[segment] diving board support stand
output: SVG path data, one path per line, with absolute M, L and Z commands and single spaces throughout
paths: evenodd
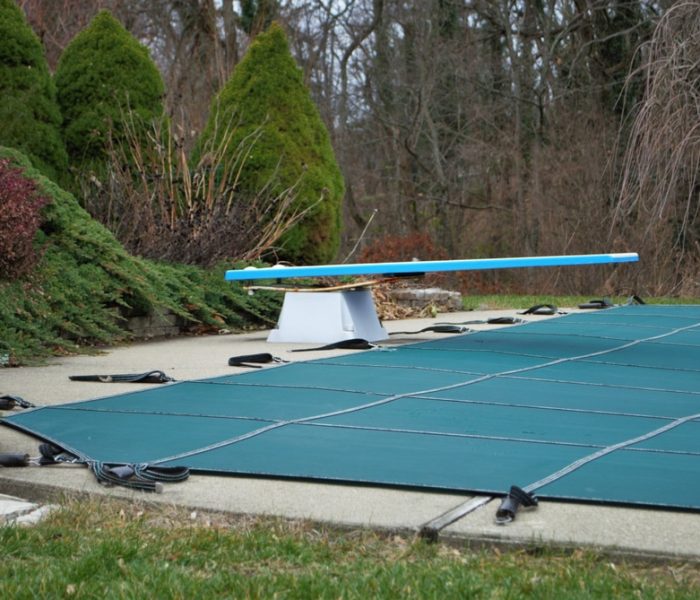
M 371 342 L 387 339 L 389 335 L 379 321 L 371 293 L 368 288 L 327 292 L 302 292 L 286 291 L 284 297 L 283 304 L 276 328 L 270 331 L 267 341 L 275 343 L 331 343 L 348 339 L 361 338 Z

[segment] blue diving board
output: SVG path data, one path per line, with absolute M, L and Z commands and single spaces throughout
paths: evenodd
M 354 338 L 362 338 L 372 342 L 386 339 L 389 335 L 379 321 L 368 285 L 373 285 L 379 281 L 366 281 L 358 284 L 352 289 L 339 290 L 337 286 L 322 290 L 286 290 L 283 304 L 276 328 L 271 331 L 267 340 L 271 342 L 331 343 Z M 277 280 L 295 278 L 355 276 L 360 275 L 384 278 L 400 276 L 416 276 L 431 272 L 465 271 L 515 268 L 572 266 L 635 262 L 639 260 L 638 253 L 609 253 L 600 254 L 449 260 L 369 263 L 305 266 L 288 266 L 280 265 L 264 268 L 249 267 L 225 272 L 225 279 L 229 281 Z
M 280 265 L 264 268 L 249 267 L 237 270 L 228 270 L 224 278 L 229 281 L 246 281 L 266 279 L 281 279 L 307 277 L 373 275 L 386 277 L 400 275 L 418 275 L 430 272 L 465 271 L 517 268 L 569 266 L 634 262 L 639 260 L 638 253 L 608 253 L 600 254 L 518 257 L 474 259 L 370 263 L 305 266 L 288 266 Z

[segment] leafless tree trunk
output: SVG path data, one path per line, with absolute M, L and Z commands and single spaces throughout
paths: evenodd
M 204 124 L 211 99 L 226 81 L 250 41 L 272 14 L 285 26 L 294 53 L 332 137 L 348 190 L 344 237 L 347 248 L 381 242 L 384 236 L 427 235 L 452 256 L 464 256 L 631 250 L 636 243 L 675 244 L 676 250 L 640 272 L 648 290 L 679 290 L 686 286 L 698 248 L 698 172 L 696 75 L 698 0 L 654 4 L 644 0 L 165 0 L 90 0 L 86 2 L 19 0 L 45 43 L 52 65 L 70 39 L 101 8 L 109 8 L 150 50 L 166 79 L 168 108 L 192 140 Z M 595 278 L 536 274 L 520 281 L 523 286 L 596 286 Z M 638 45 L 649 38 L 659 17 L 663 16 L 653 42 L 637 53 Z M 619 203 L 612 180 L 625 167 Z M 631 136 L 612 142 L 619 123 Z M 635 104 L 643 97 L 637 121 L 630 120 Z M 622 82 L 630 68 L 633 74 L 625 87 Z M 614 161 L 628 149 L 624 163 Z M 600 234 L 610 227 L 611 238 Z

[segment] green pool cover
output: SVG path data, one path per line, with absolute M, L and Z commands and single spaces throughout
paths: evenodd
M 31 410 L 4 419 L 4 423 L 52 442 L 84 459 L 115 463 L 148 463 L 164 466 L 182 465 L 198 472 L 298 478 L 503 495 L 514 484 L 545 498 L 700 510 L 700 306 L 643 305 L 613 308 L 387 349 L 377 349 L 210 379 L 182 382 L 105 398 Z

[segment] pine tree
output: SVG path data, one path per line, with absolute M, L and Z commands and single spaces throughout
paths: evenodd
M 123 119 L 134 118 L 137 127 L 147 127 L 153 120 L 162 117 L 164 88 L 160 73 L 144 47 L 107 11 L 102 11 L 68 45 L 61 56 L 56 73 L 58 99 L 64 120 L 63 131 L 71 166 L 79 171 L 92 170 L 101 175 L 107 157 L 106 148 L 110 135 L 116 144 L 124 141 Z
M 282 237 L 279 257 L 296 263 L 323 263 L 333 259 L 339 247 L 341 205 L 344 192 L 344 182 L 335 158 L 327 130 L 303 82 L 302 74 L 291 55 L 285 34 L 279 25 L 273 24 L 268 31 L 257 37 L 223 89 L 213 101 L 208 122 L 199 141 L 199 148 L 220 142 L 229 123 L 236 128 L 229 146 L 232 152 L 245 140 L 254 137 L 255 141 L 243 167 L 238 184 L 243 197 L 265 189 L 280 195 L 284 190 L 293 189 L 297 211 L 307 210 L 304 217 Z
M 56 91 L 44 55 L 41 43 L 28 24 L 23 13 L 14 0 L 0 0 L 0 144 L 21 150 L 43 174 L 55 180 L 63 176 L 67 166 L 67 156 L 60 133 L 61 116 L 56 100 Z

